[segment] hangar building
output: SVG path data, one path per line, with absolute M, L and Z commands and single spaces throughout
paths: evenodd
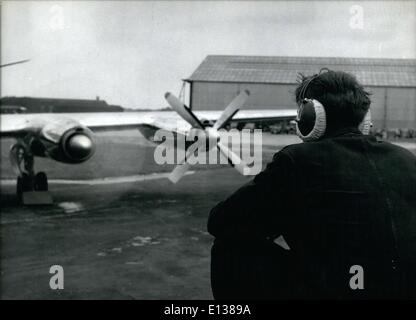
M 248 89 L 251 94 L 244 108 L 251 109 L 279 109 L 296 108 L 294 93 L 298 72 L 308 75 L 318 73 L 321 68 L 326 67 L 333 70 L 342 70 L 354 74 L 372 95 L 372 116 L 374 129 L 391 129 L 395 128 L 416 129 L 416 59 L 385 59 L 351 58 L 301 57 L 266 56 L 234 56 L 208 55 L 188 79 L 183 80 L 190 84 L 189 103 L 191 108 L 198 110 L 218 110 L 224 108 L 240 90 Z

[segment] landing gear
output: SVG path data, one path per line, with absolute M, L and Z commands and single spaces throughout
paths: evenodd
M 48 182 L 46 174 L 42 172 L 35 174 L 34 167 L 34 157 L 27 145 L 22 142 L 18 142 L 17 144 L 13 145 L 10 151 L 10 158 L 13 168 L 18 175 L 16 187 L 16 193 L 19 200 L 21 202 L 28 205 L 39 204 L 50 204 L 54 202 L 48 191 Z

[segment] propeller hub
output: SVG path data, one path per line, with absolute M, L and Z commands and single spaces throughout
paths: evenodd
M 216 147 L 220 140 L 220 136 L 218 131 L 216 129 L 209 127 L 205 129 L 207 142 L 207 151 Z
M 93 143 L 91 139 L 87 136 L 83 134 L 76 134 L 71 137 L 70 137 L 68 142 L 67 143 L 67 150 L 71 157 L 78 159 L 83 159 L 87 157 L 91 154 L 93 147 Z
M 211 127 L 206 128 L 205 130 L 207 134 L 209 139 L 215 139 L 218 143 L 220 139 L 220 135 L 219 132 L 215 129 Z

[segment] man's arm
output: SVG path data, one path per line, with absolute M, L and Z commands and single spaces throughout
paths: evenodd
M 288 214 L 293 197 L 293 193 L 295 180 L 295 167 L 292 159 L 284 149 L 274 155 L 272 162 L 268 164 L 265 170 L 259 174 L 249 183 L 239 189 L 226 200 L 218 204 L 211 210 L 208 221 L 208 232 L 217 237 L 252 236 L 270 236 L 278 234 Z

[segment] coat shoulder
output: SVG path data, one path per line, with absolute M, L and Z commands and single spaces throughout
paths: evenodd
M 411 151 L 400 145 L 385 141 L 377 141 L 380 147 L 384 149 L 388 152 L 394 153 L 410 160 L 416 161 L 416 155 L 411 152 Z

